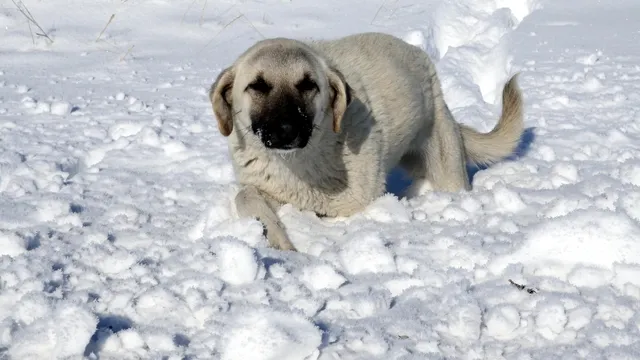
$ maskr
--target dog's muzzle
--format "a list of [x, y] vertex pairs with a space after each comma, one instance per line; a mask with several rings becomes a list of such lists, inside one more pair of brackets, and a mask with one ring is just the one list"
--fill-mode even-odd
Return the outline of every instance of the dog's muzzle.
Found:
[[306, 146], [311, 135], [311, 128], [307, 129], [307, 127], [302, 124], [296, 124], [292, 122], [280, 121], [267, 121], [263, 122], [256, 122], [252, 123], [252, 132], [257, 135], [265, 146], [270, 149], [279, 150], [291, 150], [305, 147]]

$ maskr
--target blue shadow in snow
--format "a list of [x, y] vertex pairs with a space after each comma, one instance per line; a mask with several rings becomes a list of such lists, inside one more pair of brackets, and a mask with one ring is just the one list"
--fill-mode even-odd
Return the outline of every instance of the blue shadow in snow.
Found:
[[101, 315], [95, 331], [85, 349], [84, 353], [85, 357], [89, 357], [92, 354], [99, 358], [99, 354], [107, 338], [113, 334], [120, 332], [120, 331], [130, 329], [133, 324], [129, 318], [118, 315]]

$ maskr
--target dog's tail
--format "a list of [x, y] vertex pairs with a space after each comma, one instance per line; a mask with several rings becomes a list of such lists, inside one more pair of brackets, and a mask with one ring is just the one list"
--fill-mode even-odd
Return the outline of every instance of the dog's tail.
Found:
[[489, 133], [480, 133], [472, 128], [465, 125], [460, 125], [467, 158], [468, 162], [478, 165], [487, 165], [506, 158], [514, 152], [518, 145], [524, 128], [523, 121], [523, 102], [521, 93], [517, 83], [517, 75], [515, 75], [504, 85], [502, 96], [502, 114], [496, 126]]

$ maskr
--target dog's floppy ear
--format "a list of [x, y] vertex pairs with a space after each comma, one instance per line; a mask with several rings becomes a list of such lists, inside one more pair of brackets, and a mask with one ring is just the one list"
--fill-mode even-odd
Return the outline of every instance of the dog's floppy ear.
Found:
[[328, 73], [329, 83], [331, 90], [331, 104], [333, 112], [333, 131], [337, 133], [341, 131], [341, 124], [344, 114], [352, 99], [352, 89], [346, 81], [342, 73], [337, 68], [330, 68]]
[[217, 121], [219, 132], [226, 137], [230, 135], [233, 129], [232, 87], [235, 76], [233, 68], [229, 67], [222, 71], [218, 76], [210, 88], [209, 95], [215, 117]]

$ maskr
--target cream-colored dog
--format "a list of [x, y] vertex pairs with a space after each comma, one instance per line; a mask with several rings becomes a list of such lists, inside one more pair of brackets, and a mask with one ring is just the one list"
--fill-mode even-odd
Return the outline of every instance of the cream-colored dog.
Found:
[[502, 114], [497, 125], [491, 132], [483, 134], [456, 122], [445, 102], [434, 66], [423, 51], [395, 37], [379, 33], [363, 33], [334, 40], [308, 42], [279, 38], [260, 41], [243, 53], [233, 65], [221, 72], [211, 87], [210, 98], [220, 132], [227, 137], [237, 179], [242, 186], [235, 200], [239, 216], [257, 218], [263, 223], [270, 246], [282, 249], [295, 250], [277, 216], [278, 207], [285, 203], [326, 216], [349, 216], [359, 211], [384, 193], [386, 177], [390, 170], [399, 165], [408, 171], [416, 182], [429, 181], [435, 190], [446, 191], [471, 190], [465, 163], [488, 164], [502, 159], [514, 152], [523, 130], [522, 99], [514, 76], [505, 86], [503, 92]]

